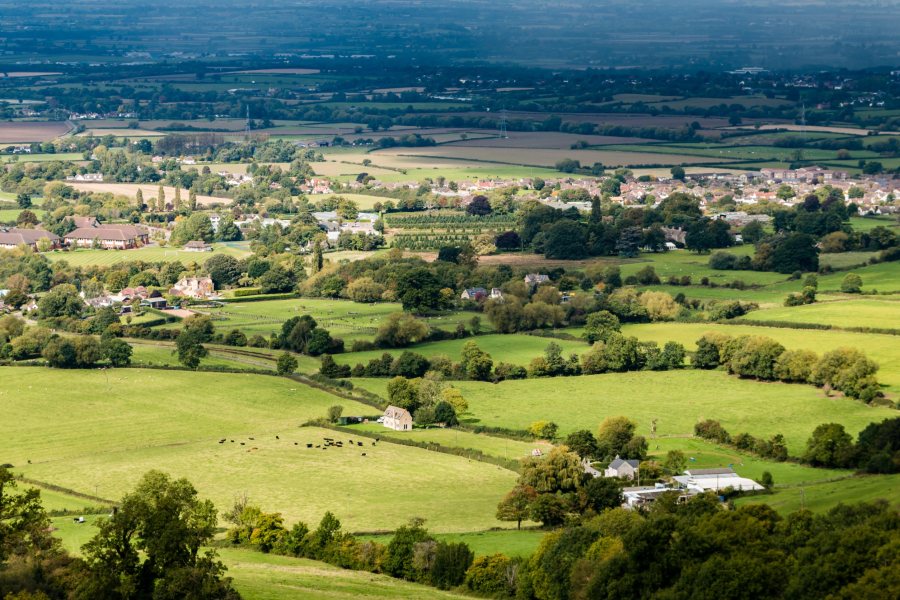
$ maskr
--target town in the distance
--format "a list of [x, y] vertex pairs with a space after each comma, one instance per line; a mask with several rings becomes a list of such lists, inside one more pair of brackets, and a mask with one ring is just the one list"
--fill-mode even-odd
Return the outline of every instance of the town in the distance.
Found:
[[900, 597], [900, 47], [900, 1], [721, 4], [712, 0], [548, 3], [384, 0], [264, 3], [124, 0], [117, 5], [0, 2], [0, 600], [517, 599], [891, 599]]

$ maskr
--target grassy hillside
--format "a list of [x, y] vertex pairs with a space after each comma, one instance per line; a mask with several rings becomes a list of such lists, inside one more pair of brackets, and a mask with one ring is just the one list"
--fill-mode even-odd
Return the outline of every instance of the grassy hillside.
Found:
[[515, 482], [515, 473], [495, 466], [441, 453], [385, 443], [329, 449], [306, 448], [306, 443], [322, 444], [323, 438], [336, 436], [327, 430], [299, 427], [304, 421], [323, 416], [328, 406], [341, 403], [346, 414], [371, 414], [379, 411], [285, 379], [252, 375], [137, 370], [87, 371], [55, 371], [46, 369], [2, 368], [0, 375], [8, 384], [0, 394], [8, 418], [0, 422], [0, 437], [10, 444], [5, 459], [30, 478], [114, 500], [130, 489], [147, 470], [160, 469], [192, 481], [201, 493], [223, 510], [237, 493], [246, 492], [265, 509], [283, 512], [288, 523], [299, 519], [316, 523], [327, 510], [334, 511], [351, 529], [393, 529], [417, 515], [427, 519], [430, 527], [439, 531], [472, 531], [500, 525], [493, 517], [497, 500]]

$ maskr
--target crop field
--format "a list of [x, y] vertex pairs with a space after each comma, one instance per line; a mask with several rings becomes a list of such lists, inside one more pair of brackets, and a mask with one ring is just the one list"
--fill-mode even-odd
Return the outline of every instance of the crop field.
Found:
[[900, 299], [889, 297], [874, 297], [862, 299], [847, 299], [819, 302], [805, 306], [772, 308], [750, 312], [739, 320], [758, 321], [780, 321], [829, 325], [841, 328], [892, 328], [900, 329]]
[[[129, 340], [133, 349], [132, 362], [135, 366], [169, 366], [180, 367], [173, 343], [162, 344], [141, 340]], [[270, 360], [254, 359], [252, 357], [240, 358], [209, 346], [209, 355], [201, 360], [201, 368], [220, 367], [234, 369], [267, 369], [274, 370], [274, 362]]]
[[[782, 148], [771, 146], [731, 146], [701, 143], [697, 144], [680, 143], [672, 144], [622, 145], [604, 149], [615, 151], [680, 155], [703, 157], [709, 160], [725, 159], [730, 160], [768, 160], [783, 161], [790, 160], [796, 149]], [[803, 148], [801, 153], [806, 160], [820, 160], [837, 159], [837, 151]], [[852, 155], [856, 158], [873, 157], [878, 155], [867, 151], [855, 151]]]
[[[524, 148], [570, 150], [572, 145], [581, 142], [585, 142], [591, 146], [600, 146], [622, 144], [637, 144], [653, 142], [654, 140], [641, 138], [593, 135], [584, 135], [556, 132], [521, 132], [517, 131], [509, 132], [507, 138], [497, 137], [496, 131], [480, 130], [481, 135], [492, 133], [492, 137], [485, 137], [455, 142], [449, 145], [457, 147]], [[479, 131], [470, 132], [470, 137], [474, 137]]]
[[[245, 492], [266, 510], [283, 512], [287, 521], [316, 522], [330, 509], [352, 530], [393, 529], [415, 515], [424, 517], [435, 531], [475, 531], [500, 525], [493, 517], [496, 501], [515, 481], [515, 474], [502, 468], [454, 456], [382, 442], [376, 446], [333, 448], [306, 448], [307, 443], [322, 444], [324, 437], [352, 437], [322, 429], [297, 427], [308, 419], [322, 416], [328, 406], [341, 403], [346, 414], [371, 414], [373, 409], [288, 380], [254, 375], [143, 371], [130, 369], [107, 372], [56, 372], [42, 369], [4, 368], [0, 374], [11, 385], [0, 395], [9, 418], [0, 423], [0, 435], [12, 448], [7, 460], [28, 477], [111, 499], [119, 498], [149, 469], [159, 469], [192, 481], [203, 496], [211, 499], [223, 510], [237, 493]], [[185, 390], [190, 388], [190, 402], [185, 402]], [[28, 384], [40, 376], [40, 386]], [[468, 483], [478, 481], [475, 491]]]
[[53, 251], [44, 254], [48, 259], [54, 262], [64, 260], [73, 266], [99, 265], [107, 266], [132, 261], [159, 262], [166, 261], [172, 262], [177, 261], [187, 264], [195, 262], [202, 264], [212, 256], [216, 254], [224, 254], [240, 258], [250, 255], [248, 244], [244, 242], [213, 243], [213, 251], [207, 252], [184, 251], [173, 247], [161, 247], [157, 245], [151, 245], [140, 248], [124, 250], [79, 249], [72, 251]]
[[220, 559], [228, 566], [228, 576], [234, 578], [234, 586], [245, 600], [282, 600], [286, 598], [301, 598], [311, 600], [368, 600], [373, 599], [422, 600], [460, 600], [471, 597], [443, 591], [378, 574], [343, 569], [319, 562], [263, 553], [251, 550], [224, 548], [219, 550]]
[[753, 336], [765, 336], [774, 339], [789, 349], [810, 349], [820, 354], [841, 347], [855, 347], [865, 352], [867, 356], [879, 364], [880, 368], [877, 377], [880, 382], [887, 385], [892, 394], [900, 393], [900, 347], [898, 336], [830, 330], [799, 329], [732, 324], [722, 325], [711, 323], [656, 323], [624, 325], [622, 329], [625, 334], [634, 336], [644, 341], [656, 341], [661, 344], [671, 340], [681, 343], [689, 350], [695, 349], [695, 343], [704, 333], [713, 331], [732, 336], [748, 335]]
[[52, 140], [65, 134], [71, 129], [67, 122], [61, 121], [0, 121], [0, 143], [5, 144], [36, 142], [44, 142]]
[[[144, 184], [114, 183], [94, 183], [70, 182], [69, 185], [81, 191], [100, 192], [106, 192], [118, 195], [122, 195], [134, 199], [140, 189], [146, 202], [158, 195], [158, 185]], [[229, 206], [233, 201], [229, 198], [197, 195], [197, 205], [209, 207], [216, 205]], [[171, 201], [175, 195], [175, 188], [171, 186], [164, 186], [164, 191], [167, 201]], [[187, 203], [189, 190], [182, 190], [182, 200]]]
[[755, 382], [732, 377], [722, 371], [704, 372], [686, 370], [671, 372], [642, 372], [561, 378], [509, 381], [499, 383], [459, 382], [455, 384], [468, 401], [473, 423], [522, 429], [543, 418], [558, 423], [562, 435], [578, 429], [594, 430], [606, 416], [626, 415], [638, 422], [638, 433], [649, 436], [651, 420], [657, 419], [657, 435], [692, 435], [694, 423], [704, 419], [717, 419], [732, 433], [746, 432], [758, 436], [784, 435], [791, 455], [798, 454], [815, 427], [823, 422], [843, 423], [852, 436], [871, 422], [895, 416], [897, 411], [887, 408], [870, 407], [855, 400], [839, 397], [827, 397], [813, 386]]
[[388, 154], [440, 161], [461, 161], [506, 164], [550, 168], [563, 159], [575, 159], [588, 166], [597, 162], [610, 167], [628, 166], [685, 165], [711, 162], [711, 158], [681, 153], [669, 154], [651, 151], [593, 150], [573, 150], [518, 148], [474, 148], [455, 146], [442, 146], [437, 147], [389, 149], [372, 153], [376, 156]]
[[[469, 341], [474, 341], [479, 348], [491, 355], [494, 362], [506, 362], [525, 366], [535, 357], [542, 356], [545, 348], [552, 342], [558, 344], [562, 349], [564, 355], [585, 352], [589, 347], [586, 342], [547, 338], [522, 334], [512, 334], [502, 335], [496, 334], [421, 344], [408, 348], [409, 350], [429, 357], [441, 355], [449, 356], [453, 361], [459, 361], [463, 345]], [[335, 361], [340, 364], [354, 365], [358, 363], [366, 364], [369, 360], [379, 357], [386, 351], [398, 356], [404, 349], [377, 350], [334, 355]]]

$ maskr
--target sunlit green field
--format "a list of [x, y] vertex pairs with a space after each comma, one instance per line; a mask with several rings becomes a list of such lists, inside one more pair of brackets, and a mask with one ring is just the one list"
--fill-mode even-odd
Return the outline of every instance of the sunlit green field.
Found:
[[741, 498], [735, 502], [739, 505], [765, 502], [784, 515], [803, 508], [817, 511], [827, 510], [840, 503], [849, 504], [859, 502], [886, 499], [895, 507], [900, 506], [900, 475], [878, 475], [854, 477], [837, 481], [794, 486], [784, 489], [777, 489], [774, 494], [769, 495]]
[[715, 331], [734, 337], [743, 335], [771, 337], [789, 349], [809, 349], [821, 354], [840, 347], [857, 347], [881, 366], [876, 378], [882, 383], [888, 385], [888, 391], [894, 394], [900, 393], [900, 338], [891, 335], [860, 333], [836, 330], [820, 330], [767, 327], [735, 324], [722, 325], [711, 323], [653, 323], [624, 325], [622, 329], [625, 334], [635, 336], [642, 340], [657, 342], [661, 345], [668, 341], [675, 341], [683, 344], [689, 350], [695, 349], [697, 340], [706, 332]]
[[843, 300], [819, 302], [814, 304], [792, 307], [771, 308], [751, 312], [738, 320], [757, 321], [779, 321], [828, 325], [840, 328], [889, 328], [900, 329], [900, 298], [889, 296], [870, 297], [854, 299], [850, 295]]
[[353, 438], [322, 429], [300, 427], [305, 421], [324, 416], [329, 405], [342, 404], [345, 414], [369, 415], [380, 411], [282, 378], [253, 375], [144, 370], [68, 371], [13, 367], [0, 369], [5, 384], [0, 392], [0, 402], [5, 407], [0, 433], [10, 449], [4, 458], [27, 477], [113, 500], [128, 491], [150, 468], [187, 478], [223, 511], [237, 494], [245, 492], [266, 510], [283, 512], [286, 521], [317, 522], [326, 511], [332, 511], [352, 530], [391, 530], [405, 523], [413, 516], [422, 516], [435, 531], [478, 531], [501, 525], [494, 518], [495, 503], [515, 482], [516, 474], [500, 467], [447, 454], [363, 439], [364, 447], [346, 445], [342, 448], [306, 448], [307, 443], [322, 445], [324, 437]]
[[894, 409], [871, 407], [853, 399], [825, 396], [821, 391], [809, 385], [755, 382], [736, 378], [721, 371], [684, 371], [640, 372], [562, 378], [510, 381], [499, 383], [460, 382], [456, 384], [468, 401], [473, 423], [499, 427], [525, 429], [534, 421], [545, 419], [557, 422], [563, 435], [578, 429], [595, 430], [604, 417], [624, 415], [638, 422], [638, 433], [649, 435], [652, 420], [657, 419], [657, 434], [662, 435], [692, 434], [694, 423], [704, 419], [717, 419], [732, 433], [744, 432], [765, 437], [780, 433], [784, 435], [792, 456], [800, 453], [814, 428], [824, 422], [841, 422], [853, 436], [869, 423], [898, 415]]
[[[214, 325], [220, 330], [240, 329], [248, 335], [257, 334], [267, 337], [273, 333], [279, 333], [284, 322], [293, 317], [311, 315], [321, 327], [328, 329], [332, 336], [344, 339], [348, 348], [353, 340], [360, 339], [372, 340], [377, 332], [379, 325], [389, 314], [403, 312], [400, 303], [358, 303], [347, 300], [312, 298], [227, 303], [222, 308], [203, 309], [214, 318]], [[459, 323], [467, 324], [475, 313], [454, 312], [424, 318], [430, 325], [448, 331], [453, 331]], [[482, 328], [486, 330], [491, 327], [486, 319], [482, 319]]]
[[[482, 350], [490, 354], [495, 363], [504, 362], [526, 366], [534, 358], [542, 355], [549, 344], [555, 343], [561, 347], [564, 356], [574, 353], [583, 353], [589, 349], [588, 343], [578, 340], [564, 340], [521, 334], [492, 334], [473, 337], [420, 344], [407, 349], [428, 357], [446, 355], [457, 363], [461, 358], [461, 350], [467, 342], [472, 341]], [[381, 357], [384, 352], [389, 352], [397, 358], [405, 349], [391, 349], [339, 354], [334, 356], [335, 361], [341, 364], [355, 365], [359, 363], [364, 365], [371, 359]]]
[[298, 559], [240, 549], [219, 549], [220, 557], [228, 568], [228, 575], [234, 579], [234, 586], [245, 600], [282, 600], [286, 598], [317, 600], [348, 600], [393, 599], [401, 600], [460, 599], [469, 597], [443, 591], [378, 574], [343, 569], [307, 559]]

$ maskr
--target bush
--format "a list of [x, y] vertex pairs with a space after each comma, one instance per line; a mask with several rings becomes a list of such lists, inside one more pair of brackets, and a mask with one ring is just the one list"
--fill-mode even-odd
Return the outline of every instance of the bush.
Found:
[[860, 293], [863, 281], [859, 275], [853, 273], [849, 273], [843, 278], [840, 289], [842, 293]]
[[294, 373], [298, 365], [297, 359], [290, 353], [285, 352], [278, 356], [276, 365], [277, 373], [280, 375], [288, 375]]

